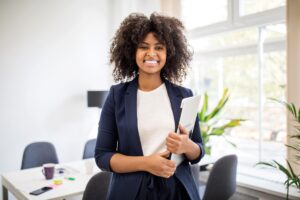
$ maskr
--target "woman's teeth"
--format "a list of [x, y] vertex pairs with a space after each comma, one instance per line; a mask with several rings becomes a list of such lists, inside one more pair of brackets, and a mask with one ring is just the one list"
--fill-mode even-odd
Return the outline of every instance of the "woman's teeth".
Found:
[[150, 64], [157, 64], [159, 62], [155, 60], [145, 60], [145, 63]]

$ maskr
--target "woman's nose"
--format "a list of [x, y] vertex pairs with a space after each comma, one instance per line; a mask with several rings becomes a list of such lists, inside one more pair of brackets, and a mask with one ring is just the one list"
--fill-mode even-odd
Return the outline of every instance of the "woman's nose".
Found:
[[157, 55], [158, 54], [154, 51], [156, 50], [151, 49], [147, 52], [147, 56], [153, 57]]
[[147, 56], [152, 57], [156, 56], [157, 54], [153, 52], [151, 53], [147, 53]]

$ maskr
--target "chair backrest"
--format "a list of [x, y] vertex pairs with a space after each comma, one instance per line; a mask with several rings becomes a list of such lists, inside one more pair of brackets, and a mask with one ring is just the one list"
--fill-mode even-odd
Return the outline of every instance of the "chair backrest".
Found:
[[208, 179], [204, 193], [203, 200], [211, 200], [215, 199], [220, 200], [227, 200], [235, 193], [236, 187], [236, 182], [237, 160], [237, 156], [235, 155], [228, 155], [219, 159], [213, 166]]
[[100, 172], [96, 174], [95, 174], [88, 182], [84, 192], [82, 200], [105, 200], [107, 196], [109, 186], [112, 174], [111, 172]]
[[43, 164], [48, 163], [53, 163], [57, 164], [59, 162], [58, 159], [54, 145], [48, 142], [33, 142], [35, 143], [31, 143], [25, 147], [23, 154], [22, 161], [21, 169], [25, 169], [42, 166]]
[[94, 156], [95, 149], [96, 145], [96, 139], [91, 139], [89, 140], [85, 143], [83, 155], [83, 159], [93, 158]]

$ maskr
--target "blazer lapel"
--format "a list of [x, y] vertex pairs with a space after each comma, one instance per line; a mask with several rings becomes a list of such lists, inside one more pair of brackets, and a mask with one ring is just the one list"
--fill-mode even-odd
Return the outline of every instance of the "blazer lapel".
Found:
[[143, 153], [139, 136], [137, 124], [137, 91], [138, 87], [137, 78], [136, 78], [130, 82], [127, 88], [125, 95], [125, 113], [127, 132], [127, 136], [130, 137], [132, 143], [130, 145], [135, 148], [129, 148], [133, 150], [130, 155], [134, 155], [141, 156], [143, 155]]
[[181, 107], [180, 109], [182, 98], [183, 100], [183, 96], [180, 91], [179, 88], [171, 83], [167, 80], [165, 80], [165, 84], [167, 89], [168, 95], [170, 100], [173, 113], [175, 122], [175, 130], [174, 130], [176, 133], [178, 125], [181, 112]]

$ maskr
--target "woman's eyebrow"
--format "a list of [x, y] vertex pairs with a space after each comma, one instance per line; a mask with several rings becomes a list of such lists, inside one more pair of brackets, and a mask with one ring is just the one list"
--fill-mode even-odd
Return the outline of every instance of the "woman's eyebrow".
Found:
[[[145, 42], [141, 42], [140, 45], [151, 45], [149, 43]], [[157, 42], [159, 43], [155, 43], [154, 45], [163, 45], [163, 43]]]

